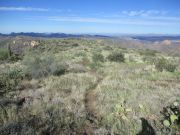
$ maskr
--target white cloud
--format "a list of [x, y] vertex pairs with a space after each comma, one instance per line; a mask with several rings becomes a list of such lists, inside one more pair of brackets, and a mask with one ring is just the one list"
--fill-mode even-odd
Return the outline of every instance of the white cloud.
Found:
[[49, 9], [43, 8], [39, 8], [25, 7], [0, 7], [0, 11], [41, 11], [41, 12], [45, 11], [49, 11]]
[[176, 22], [180, 23], [180, 17], [164, 16], [149, 16], [144, 18], [150, 20], [154, 20], [167, 21], [167, 22], [170, 21]]
[[64, 10], [60, 9], [56, 9], [42, 8], [27, 7], [0, 7], [0, 11], [36, 11], [45, 12], [49, 11], [54, 12], [68, 12], [68, 13], [73, 11], [70, 9]]
[[174, 18], [167, 18], [167, 20], [165, 21], [158, 20], [154, 19], [148, 20], [150, 19], [127, 19], [121, 18], [117, 19], [115, 18], [111, 19], [107, 18], [95, 18], [79, 17], [48, 17], [47, 19], [51, 21], [68, 22], [74, 22], [91, 23], [97, 23], [114, 24], [120, 24], [135, 25], [139, 25], [156, 26], [180, 26], [180, 22], [180, 18], [175, 18], [178, 19], [179, 19], [179, 21], [172, 21], [170, 20]]
[[132, 16], [130, 17], [135, 16], [139, 16], [143, 17], [152, 16], [165, 15], [169, 12], [166, 11], [154, 10], [138, 10], [134, 11], [122, 11], [122, 14], [128, 16]]

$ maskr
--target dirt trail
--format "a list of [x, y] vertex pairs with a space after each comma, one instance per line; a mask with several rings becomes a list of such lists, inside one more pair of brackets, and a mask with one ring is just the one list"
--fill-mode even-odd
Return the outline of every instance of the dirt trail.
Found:
[[87, 122], [85, 126], [85, 134], [90, 135], [94, 135], [94, 130], [99, 127], [97, 126], [99, 125], [102, 118], [100, 114], [99, 115], [99, 110], [97, 108], [97, 96], [95, 91], [98, 85], [102, 82], [104, 78], [94, 73], [96, 75], [97, 79], [97, 81], [93, 86], [86, 90], [85, 97], [85, 101], [84, 99], [85, 104], [86, 114]]

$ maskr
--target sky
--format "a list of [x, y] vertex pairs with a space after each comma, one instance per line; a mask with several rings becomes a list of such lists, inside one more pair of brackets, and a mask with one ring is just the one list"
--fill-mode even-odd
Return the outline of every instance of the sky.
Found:
[[97, 33], [102, 34], [180, 34], [180, 0], [0, 0], [0, 33], [23, 32], [31, 32], [64, 33], [76, 33], [80, 34], [82, 33], [93, 34]]

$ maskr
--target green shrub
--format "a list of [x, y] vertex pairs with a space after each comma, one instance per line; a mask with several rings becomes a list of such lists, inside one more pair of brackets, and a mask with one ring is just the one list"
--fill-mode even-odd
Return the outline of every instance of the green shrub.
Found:
[[170, 72], [174, 72], [176, 69], [176, 65], [174, 64], [169, 63], [167, 64], [165, 69]]
[[104, 62], [104, 56], [100, 53], [93, 53], [93, 54], [92, 58], [93, 62]]
[[75, 47], [79, 46], [79, 44], [77, 43], [73, 43], [72, 46]]
[[76, 52], [75, 57], [86, 57], [88, 55], [83, 51], [77, 53]]
[[92, 57], [92, 61], [90, 65], [91, 68], [96, 70], [97, 69], [102, 66], [102, 62], [106, 61], [104, 60], [104, 56], [100, 53], [96, 52], [94, 52]]
[[151, 56], [144, 56], [143, 59], [143, 61], [150, 64], [154, 64], [156, 60], [156, 58]]
[[52, 74], [56, 76], [57, 76], [61, 75], [65, 73], [68, 67], [65, 63], [58, 63], [54, 62], [49, 66], [49, 70], [50, 74]]
[[108, 58], [110, 61], [119, 62], [125, 62], [124, 54], [120, 52], [114, 52], [108, 56]]
[[28, 75], [29, 75], [34, 78], [39, 78], [49, 75], [60, 75], [65, 73], [66, 72], [67, 66], [66, 64], [62, 62], [58, 62], [54, 56], [50, 54], [47, 54], [40, 56], [36, 53], [35, 53], [28, 55], [24, 57], [23, 62], [26, 67], [25, 69], [25, 73]]
[[0, 74], [0, 95], [5, 93], [9, 91], [13, 91], [16, 90], [19, 83], [22, 79], [23, 79], [24, 75], [22, 71], [23, 70], [17, 69], [13, 69], [9, 70], [8, 68], [8, 71], [4, 73]]
[[10, 49], [11, 48], [6, 49], [8, 48], [0, 48], [0, 60], [3, 60], [1, 61], [5, 60], [16, 61], [20, 60], [22, 56], [17, 54], [13, 54]]
[[93, 62], [90, 64], [90, 68], [93, 69], [97, 70], [99, 67], [102, 67], [102, 64], [99, 62]]
[[164, 70], [166, 64], [166, 60], [164, 59], [160, 59], [156, 61], [155, 64], [156, 69], [161, 72]]
[[[31, 115], [32, 111], [33, 110], [25, 109], [29, 111], [26, 112], [18, 111], [18, 115], [16, 109], [13, 109], [13, 111], [8, 108], [9, 113], [11, 111], [10, 115], [16, 115], [14, 116], [18, 118], [18, 121], [14, 121], [9, 118], [7, 120], [12, 122], [6, 122], [6, 124], [2, 123], [0, 130], [0, 135], [48, 135], [46, 134], [53, 135], [59, 135], [78, 134], [83, 134], [83, 133], [82, 129], [85, 124], [85, 117], [80, 117], [76, 114], [72, 112], [69, 112], [61, 106], [59, 108], [54, 106], [49, 106], [51, 107], [43, 108], [43, 110], [42, 110], [46, 117], [42, 117], [44, 116], [38, 114], [36, 115]], [[2, 118], [4, 119], [3, 114], [2, 116], [1, 114], [0, 119]], [[1, 113], [2, 108], [0, 112]]]
[[145, 49], [147, 50], [140, 50], [139, 53], [140, 55], [151, 56], [156, 56], [157, 51], [153, 50]]
[[162, 59], [158, 59], [155, 63], [155, 66], [158, 71], [162, 72], [164, 70], [171, 72], [174, 72], [176, 69], [176, 65], [169, 62], [165, 59], [164, 58], [160, 58]]
[[110, 46], [104, 46], [104, 48], [103, 49], [108, 51], [112, 51], [114, 49]]
[[17, 62], [18, 60], [22, 60], [22, 55], [14, 54], [13, 54], [9, 57], [9, 61], [13, 62]]
[[8, 59], [9, 55], [8, 49], [4, 48], [0, 48], [0, 60], [4, 60]]

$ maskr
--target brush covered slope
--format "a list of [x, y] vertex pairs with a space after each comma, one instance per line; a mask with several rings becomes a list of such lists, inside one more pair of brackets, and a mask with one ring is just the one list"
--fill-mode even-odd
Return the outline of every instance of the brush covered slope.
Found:
[[110, 44], [111, 42], [106, 39], [92, 39], [88, 38], [70, 39], [31, 39], [26, 40], [20, 36], [13, 39], [9, 39], [1, 40], [0, 53], [0, 135], [18, 134], [23, 135], [42, 135], [46, 134], [53, 135], [67, 135], [71, 134], [84, 135], [84, 134], [91, 135], [143, 135], [180, 134], [180, 57], [167, 55], [159, 52], [142, 48], [121, 48], [121, 41], [117, 44]]

